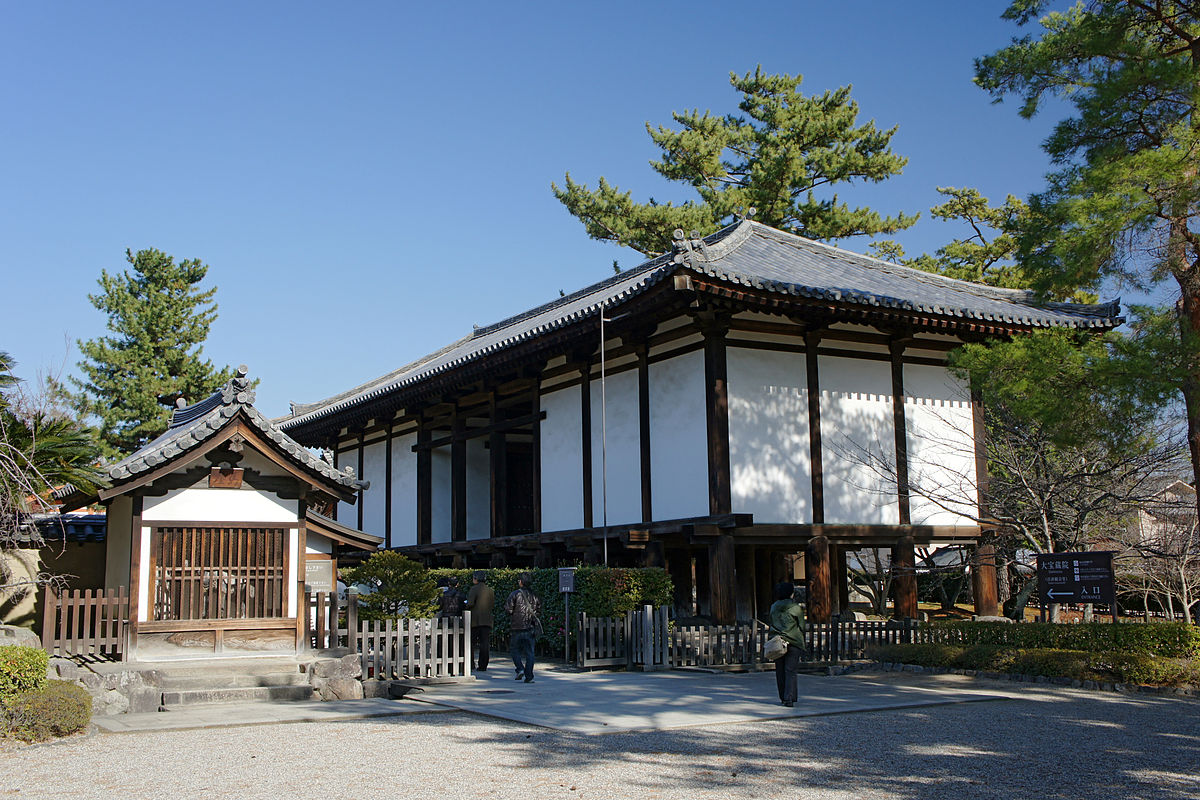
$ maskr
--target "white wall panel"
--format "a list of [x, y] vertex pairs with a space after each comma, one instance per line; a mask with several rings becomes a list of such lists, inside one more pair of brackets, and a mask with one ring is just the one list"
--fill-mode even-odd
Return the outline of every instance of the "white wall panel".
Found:
[[432, 448], [431, 455], [432, 466], [431, 470], [432, 484], [431, 524], [432, 532], [431, 539], [433, 543], [449, 542], [452, 538], [452, 463], [450, 446]]
[[410, 449], [417, 443], [416, 432], [394, 437], [392, 451], [392, 546], [397, 547], [417, 544], [417, 454]]
[[281, 499], [272, 492], [247, 489], [228, 489], [187, 488], [172, 490], [162, 497], [146, 497], [143, 502], [143, 521], [198, 521], [279, 522], [296, 523], [298, 515], [298, 500]]
[[489, 538], [491, 534], [490, 467], [490, 452], [485, 446], [486, 439], [482, 437], [467, 440], [466, 447], [467, 539], [472, 540]]
[[976, 521], [968, 516], [976, 512], [977, 502], [972, 406], [968, 386], [943, 367], [919, 365], [904, 365], [905, 411], [909, 457], [910, 509], [913, 524], [942, 525], [976, 525]]
[[[638, 377], [636, 369], [607, 376], [607, 437], [607, 518], [610, 525], [641, 522], [640, 442], [638, 400]], [[603, 519], [602, 494], [602, 405], [600, 380], [593, 380], [591, 401], [593, 454], [593, 504], [594, 524], [600, 526]]]
[[755, 523], [808, 523], [812, 522], [807, 381], [804, 354], [739, 348], [729, 348], [727, 353], [732, 511], [753, 513]]
[[540, 432], [542, 531], [551, 531], [577, 529], [583, 527], [583, 518], [581, 385], [541, 395], [540, 402], [546, 417], [541, 423]]
[[694, 352], [649, 365], [651, 466], [653, 519], [660, 520], [707, 515], [709, 510], [708, 493], [704, 366], [703, 352]]
[[895, 447], [890, 364], [885, 361], [820, 356], [817, 363], [821, 391], [822, 455], [825, 520], [829, 523], [867, 524], [898, 524], [898, 509], [894, 481]]
[[383, 537], [385, 533], [386, 491], [386, 444], [382, 441], [367, 444], [364, 448], [364, 464], [363, 475], [359, 477], [370, 482], [370, 487], [360, 494], [359, 502], [363, 504], [363, 532], [376, 536]]

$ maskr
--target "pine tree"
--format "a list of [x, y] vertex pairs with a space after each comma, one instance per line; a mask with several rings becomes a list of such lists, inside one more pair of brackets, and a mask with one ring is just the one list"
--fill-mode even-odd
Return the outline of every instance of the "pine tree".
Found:
[[901, 214], [888, 218], [868, 208], [852, 208], [828, 190], [831, 186], [859, 181], [878, 182], [900, 173], [907, 160], [889, 150], [896, 128], [878, 130], [873, 121], [857, 126], [858, 106], [851, 98], [849, 86], [808, 98], [799, 92], [803, 76], [767, 75], [760, 68], [743, 76], [731, 74], [730, 83], [742, 96], [739, 115], [718, 116], [696, 110], [671, 115], [681, 130], [645, 125], [651, 138], [664, 154], [650, 166], [666, 179], [692, 185], [701, 200], [682, 203], [637, 203], [602, 177], [595, 191], [566, 175], [564, 187], [551, 184], [556, 197], [578, 218], [592, 238], [627, 246], [652, 257], [669, 250], [674, 229], [710, 233], [753, 209], [756, 220], [815, 239], [828, 240], [895, 232], [913, 224], [918, 217]]
[[199, 286], [209, 268], [199, 260], [181, 260], [177, 265], [172, 257], [154, 248], [125, 253], [131, 268], [114, 275], [103, 270], [99, 282], [102, 292], [88, 296], [94, 306], [109, 316], [107, 326], [112, 335], [77, 343], [85, 360], [78, 363], [85, 379], [70, 378], [81, 391], [74, 395], [78, 412], [98, 421], [98, 437], [111, 455], [134, 451], [165, 431], [178, 398], [193, 403], [209, 395], [234, 374], [228, 366], [217, 370], [210, 360], [202, 360], [203, 343], [216, 316], [215, 287], [202, 291]]
[[[1183, 0], [1094, 0], [1040, 17], [1041, 35], [1014, 39], [1012, 45], [976, 61], [976, 82], [999, 100], [1012, 93], [1023, 100], [1019, 113], [1031, 118], [1049, 97], [1063, 97], [1077, 113], [1059, 122], [1044, 145], [1058, 169], [1048, 177], [1048, 188], [1030, 199], [1030, 214], [1019, 240], [1019, 259], [1035, 286], [1048, 292], [1071, 286], [1097, 287], [1105, 278], [1116, 277], [1142, 287], [1173, 280], [1180, 292], [1177, 314], [1181, 342], [1194, 342], [1200, 334], [1200, 109], [1200, 4]], [[1200, 360], [1194, 352], [1182, 386], [1194, 478], [1200, 479]], [[1037, 20], [1049, 5], [1045, 0], [1015, 0], [1003, 16], [1023, 26]]]

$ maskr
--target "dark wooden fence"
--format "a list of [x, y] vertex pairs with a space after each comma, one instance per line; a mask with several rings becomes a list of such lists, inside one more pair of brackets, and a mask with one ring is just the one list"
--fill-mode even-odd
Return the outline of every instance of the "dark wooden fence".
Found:
[[769, 626], [759, 621], [729, 625], [701, 625], [677, 626], [671, 632], [670, 662], [673, 667], [692, 666], [729, 669], [759, 669], [766, 661], [762, 655], [763, 645], [769, 635]]
[[129, 615], [129, 598], [126, 586], [111, 590], [72, 590], [58, 595], [48, 588], [46, 592], [42, 637], [43, 648], [52, 656], [75, 657], [92, 660], [124, 660], [127, 651], [126, 626]]
[[[834, 662], [864, 658], [866, 648], [871, 645], [909, 643], [921, 640], [917, 637], [923, 632], [918, 623], [911, 621], [888, 620], [884, 621], [850, 621], [826, 623], [809, 623], [806, 628], [807, 660], [815, 662]], [[927, 633], [925, 640], [932, 640]]]

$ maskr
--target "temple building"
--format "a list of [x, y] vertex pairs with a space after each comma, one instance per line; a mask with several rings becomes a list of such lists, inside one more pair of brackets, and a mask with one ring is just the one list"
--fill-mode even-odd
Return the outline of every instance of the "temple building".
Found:
[[[666, 566], [674, 579], [678, 608], [725, 622], [757, 616], [766, 608], [774, 581], [801, 576], [808, 586], [810, 615], [823, 621], [848, 607], [846, 552], [864, 548], [890, 548], [897, 617], [916, 617], [915, 546], [937, 543], [976, 544], [987, 516], [978, 491], [986, 480], [981, 407], [946, 365], [947, 353], [962, 343], [1056, 327], [1106, 330], [1120, 324], [1119, 305], [1037, 304], [1031, 294], [950, 279], [817, 243], [746, 219], [705, 238], [677, 237], [671, 252], [540, 307], [481, 329], [412, 364], [321, 402], [296, 406], [277, 426], [304, 445], [331, 449], [338, 469], [349, 466], [369, 483], [358, 504], [338, 503], [337, 520], [382, 538], [386, 546], [430, 563], [472, 566], [595, 563]], [[994, 613], [995, 593], [985, 547], [976, 562], [976, 600], [981, 613]]]

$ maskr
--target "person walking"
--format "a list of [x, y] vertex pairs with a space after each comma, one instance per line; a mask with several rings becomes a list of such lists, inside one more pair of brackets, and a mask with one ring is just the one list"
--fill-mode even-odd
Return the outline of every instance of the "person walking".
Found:
[[532, 576], [526, 572], [519, 575], [519, 586], [507, 598], [505, 607], [510, 619], [510, 648], [515, 670], [515, 679], [530, 683], [534, 682], [533, 674], [534, 660], [534, 646], [537, 635], [541, 633], [540, 613], [541, 609], [541, 601], [530, 587]]
[[455, 577], [449, 577], [446, 581], [446, 585], [439, 598], [439, 608], [437, 616], [441, 618], [447, 618], [459, 616], [463, 614], [465, 598], [458, 586], [459, 580]]
[[770, 621], [772, 633], [781, 636], [787, 644], [787, 652], [775, 661], [775, 666], [778, 692], [781, 704], [786, 707], [793, 707], [797, 698], [797, 674], [800, 660], [805, 647], [804, 639], [805, 619], [803, 608], [794, 600], [795, 588], [791, 582], [780, 582], [775, 589], [775, 601], [770, 609]]
[[486, 573], [481, 570], [473, 573], [473, 584], [468, 593], [466, 600], [466, 608], [471, 612], [471, 633], [473, 645], [478, 644], [478, 659], [476, 662], [472, 651], [472, 670], [486, 672], [490, 658], [490, 637], [493, 626], [494, 591], [485, 581]]

